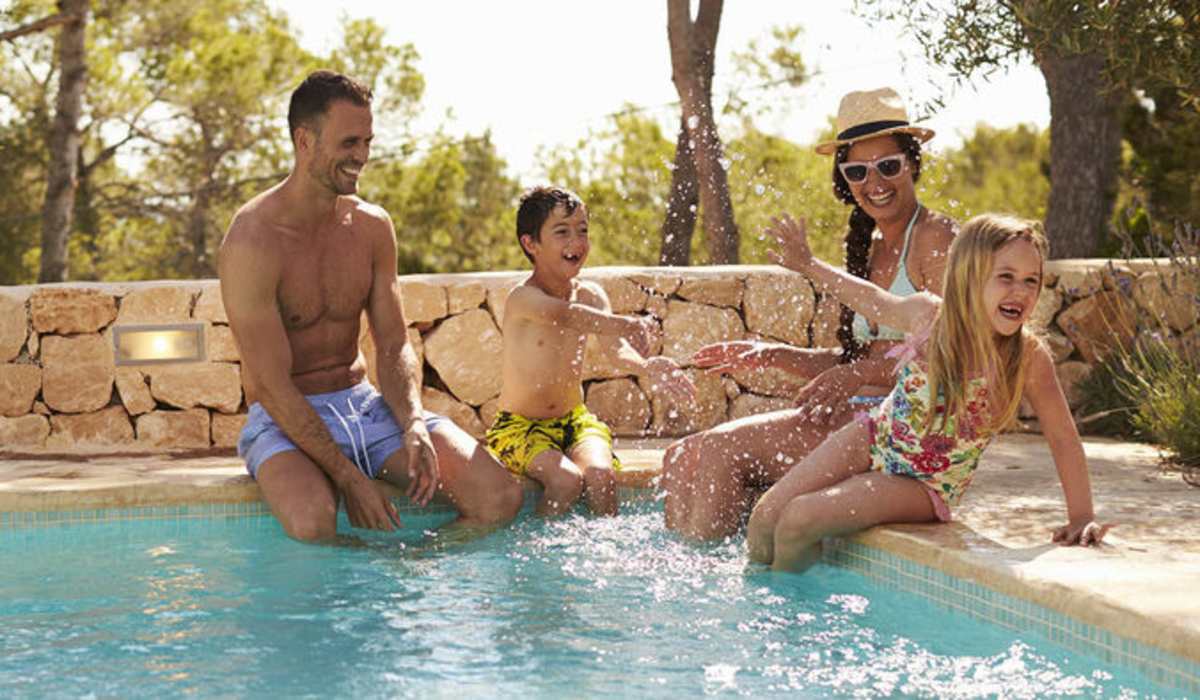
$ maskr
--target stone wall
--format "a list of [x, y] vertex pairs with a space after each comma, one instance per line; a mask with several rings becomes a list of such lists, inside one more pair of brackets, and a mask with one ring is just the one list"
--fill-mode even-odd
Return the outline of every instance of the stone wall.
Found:
[[[233, 447], [246, 413], [240, 363], [215, 280], [113, 284], [72, 283], [29, 287], [0, 287], [0, 449], [123, 446], [134, 449]], [[785, 341], [803, 347], [836, 347], [837, 305], [819, 297], [805, 279], [771, 266], [729, 266], [704, 268], [599, 268], [584, 274], [604, 286], [617, 313], [652, 313], [662, 321], [663, 341], [657, 352], [684, 362], [700, 345], [726, 339], [757, 338]], [[479, 436], [494, 416], [500, 387], [501, 323], [506, 295], [527, 272], [403, 276], [400, 286], [411, 338], [424, 365], [423, 403]], [[1046, 329], [1068, 397], [1075, 403], [1074, 383], [1115, 344], [1132, 336], [1139, 317], [1160, 308], [1173, 333], [1195, 341], [1198, 335], [1196, 290], [1172, 291], [1149, 260], [1111, 267], [1107, 261], [1059, 261], [1047, 265], [1047, 281], [1032, 323]], [[635, 378], [622, 375], [588, 342], [584, 375], [587, 404], [621, 435], [678, 435], [706, 428], [726, 420], [789, 406], [800, 383], [779, 372], [746, 373], [722, 378], [689, 369], [698, 389], [695, 405], [671, 409]], [[201, 363], [117, 368], [111, 338], [113, 325], [199, 321], [206, 325], [207, 358]], [[362, 344], [374, 377], [372, 344], [364, 325]]]

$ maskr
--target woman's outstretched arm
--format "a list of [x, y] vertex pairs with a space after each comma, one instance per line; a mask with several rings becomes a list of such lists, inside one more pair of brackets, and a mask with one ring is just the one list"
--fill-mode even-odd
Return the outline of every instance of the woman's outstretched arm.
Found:
[[817, 285], [820, 291], [831, 293], [842, 302], [875, 323], [882, 323], [905, 332], [912, 333], [927, 327], [941, 304], [936, 296], [926, 293], [902, 297], [890, 293], [867, 280], [858, 277], [815, 258], [808, 244], [805, 219], [795, 220], [788, 213], [774, 219], [766, 231], [776, 240], [776, 248], [768, 253], [772, 262], [805, 275]]

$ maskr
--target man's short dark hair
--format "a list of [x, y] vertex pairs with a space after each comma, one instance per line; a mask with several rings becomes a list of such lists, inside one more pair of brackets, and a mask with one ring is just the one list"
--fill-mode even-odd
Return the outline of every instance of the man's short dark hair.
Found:
[[[570, 190], [560, 187], [542, 185], [528, 189], [520, 198], [516, 221], [516, 229], [518, 244], [522, 235], [531, 235], [535, 241], [540, 239], [540, 230], [552, 211], [560, 205], [564, 207], [566, 213], [569, 217], [579, 207], [584, 205], [581, 198]], [[528, 259], [532, 258], [522, 245], [521, 249]]]
[[302, 126], [315, 129], [317, 120], [327, 112], [331, 103], [337, 100], [346, 100], [357, 106], [364, 107], [370, 106], [373, 95], [372, 90], [362, 83], [343, 74], [328, 70], [318, 70], [309, 74], [291, 95], [288, 113], [289, 132], [294, 142], [296, 129]]

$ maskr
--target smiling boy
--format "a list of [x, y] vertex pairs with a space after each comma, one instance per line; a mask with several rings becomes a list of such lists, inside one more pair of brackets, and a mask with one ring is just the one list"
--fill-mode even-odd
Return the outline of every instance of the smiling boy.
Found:
[[674, 361], [664, 357], [647, 357], [659, 328], [653, 317], [613, 315], [608, 297], [598, 284], [577, 279], [590, 251], [587, 208], [576, 194], [559, 187], [536, 187], [522, 195], [517, 215], [517, 240], [533, 265], [533, 274], [508, 296], [503, 319], [503, 386], [496, 418], [486, 437], [486, 444], [512, 472], [539, 481], [545, 489], [536, 511], [544, 516], [565, 513], [583, 494], [592, 513], [610, 515], [618, 512], [614, 470], [621, 467], [612, 452], [611, 430], [583, 405], [582, 374], [585, 343], [589, 333], [598, 336], [603, 350], [619, 369], [645, 378], [651, 385], [678, 399], [693, 397], [694, 386]]

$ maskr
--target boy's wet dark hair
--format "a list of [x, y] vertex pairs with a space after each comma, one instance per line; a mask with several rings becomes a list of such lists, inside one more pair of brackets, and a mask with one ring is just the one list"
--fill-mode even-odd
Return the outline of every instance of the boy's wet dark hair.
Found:
[[337, 100], [346, 100], [357, 106], [364, 107], [370, 106], [373, 96], [372, 90], [358, 81], [343, 74], [328, 70], [318, 70], [309, 74], [291, 95], [288, 112], [289, 133], [295, 143], [295, 130], [300, 127], [315, 128], [317, 120], [327, 112], [330, 104]]
[[[518, 244], [522, 235], [531, 235], [535, 241], [540, 240], [540, 229], [556, 206], [563, 206], [568, 217], [578, 208], [583, 205], [581, 198], [573, 192], [565, 188], [554, 186], [536, 186], [526, 191], [520, 198], [516, 221], [516, 229]], [[521, 245], [521, 250], [529, 260], [534, 260]]]

